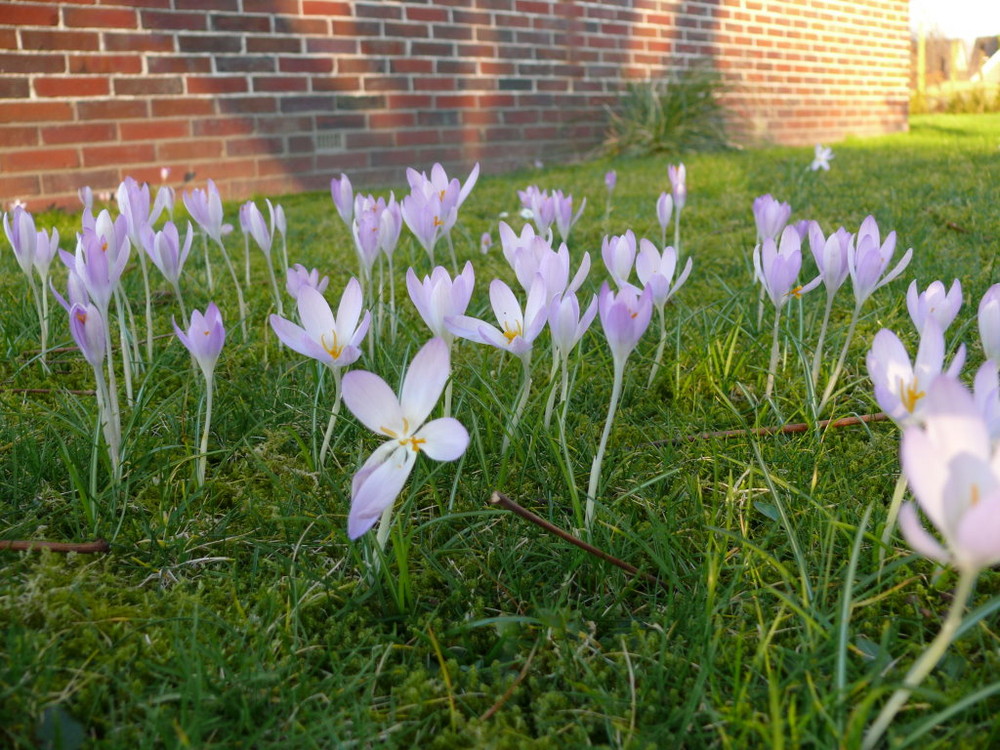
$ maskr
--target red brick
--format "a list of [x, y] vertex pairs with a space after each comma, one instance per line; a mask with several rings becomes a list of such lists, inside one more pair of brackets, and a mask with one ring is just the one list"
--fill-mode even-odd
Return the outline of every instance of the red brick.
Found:
[[254, 76], [253, 81], [253, 92], [273, 92], [277, 93], [294, 92], [304, 92], [308, 91], [308, 79], [302, 76]]
[[30, 84], [28, 78], [19, 76], [20, 77], [0, 77], [0, 99], [26, 99], [30, 97]]
[[[239, 12], [239, 0], [212, 0], [211, 5], [212, 10], [218, 12]], [[205, 10], [206, 4], [205, 0], [174, 0], [175, 7], [179, 10], [192, 10], [201, 12]]]
[[80, 165], [79, 156], [76, 149], [66, 148], [61, 149], [43, 148], [12, 152], [0, 155], [0, 168], [7, 172], [22, 172], [26, 171], [35, 172], [50, 170], [75, 168]]
[[351, 16], [350, 2], [335, 2], [327, 0], [303, 0], [302, 5], [302, 14], [307, 15], [344, 16]]
[[167, 74], [200, 73], [207, 74], [212, 72], [211, 58], [207, 56], [146, 56], [146, 62], [149, 74]]
[[380, 130], [412, 127], [416, 123], [414, 113], [410, 112], [391, 112], [373, 113], [369, 115], [369, 126], [373, 129]]
[[272, 14], [276, 13], [288, 16], [293, 16], [298, 14], [299, 8], [298, 0], [243, 0], [243, 11], [246, 13], [263, 13]]
[[152, 111], [151, 113], [153, 118], [188, 116], [188, 117], [210, 115], [215, 114], [215, 100], [211, 98], [201, 98], [179, 97], [181, 98], [155, 99], [151, 102]]
[[176, 76], [162, 77], [139, 76], [135, 77], [113, 78], [114, 95], [121, 96], [178, 95], [184, 93], [181, 79]]
[[280, 72], [289, 73], [331, 73], [333, 70], [333, 62], [330, 58], [308, 57], [283, 57], [278, 58], [278, 68]]
[[103, 32], [105, 49], [110, 52], [138, 51], [143, 52], [175, 52], [175, 41], [173, 36], [165, 34], [149, 33]]
[[3, 6], [3, 23], [18, 27], [29, 26], [57, 26], [59, 22], [59, 7], [53, 3], [43, 5], [5, 2]]
[[228, 97], [219, 100], [219, 109], [221, 114], [237, 114], [241, 115], [273, 113], [277, 111], [277, 103], [274, 96], [239, 96], [237, 97]]
[[68, 60], [70, 73], [85, 74], [138, 74], [142, 72], [142, 61], [138, 55], [69, 55]]
[[442, 143], [441, 132], [437, 129], [431, 129], [429, 130], [402, 131], [397, 134], [397, 145], [400, 147], [406, 147], [420, 145], [429, 145]]
[[241, 76], [187, 76], [187, 93], [192, 94], [213, 94], [242, 93], [248, 90], [246, 78]]
[[[8, 176], [0, 175], [0, 196], [4, 196], [12, 199], [22, 199], [28, 197], [37, 196], [39, 193], [39, 176], [31, 174], [27, 175]], [[28, 208], [33, 211], [37, 208], [29, 203]], [[0, 206], [0, 210], [6, 210], [8, 206]]]
[[327, 77], [311, 77], [311, 90], [317, 92], [356, 92], [360, 91], [361, 82], [359, 77], [355, 76], [331, 76]]
[[196, 140], [174, 141], [166, 141], [158, 143], [156, 148], [158, 161], [180, 161], [204, 159], [218, 159], [222, 154], [222, 140], [213, 140], [200, 139]]
[[240, 37], [223, 34], [212, 34], [194, 35], [180, 34], [178, 38], [178, 51], [185, 52], [228, 53], [236, 54], [242, 52]]
[[196, 120], [192, 122], [192, 135], [196, 137], [223, 137], [235, 135], [246, 135], [254, 132], [254, 126], [251, 121], [241, 118], [218, 119]]
[[26, 102], [0, 102], [0, 122], [6, 123], [23, 122], [39, 123], [44, 122], [64, 121], [73, 119], [73, 106], [65, 102], [24, 101]]
[[203, 12], [183, 12], [147, 10], [141, 13], [143, 27], [152, 30], [176, 30], [203, 31], [207, 30], [207, 14]]
[[260, 15], [229, 15], [213, 14], [211, 18], [211, 28], [216, 31], [251, 33], [267, 33], [271, 31], [271, 25], [270, 16]]
[[122, 141], [135, 141], [140, 140], [157, 141], [163, 139], [174, 139], [190, 137], [190, 124], [188, 120], [174, 119], [154, 119], [149, 121], [139, 122], [131, 122], [121, 123], [119, 128]]
[[42, 139], [45, 144], [79, 144], [115, 140], [117, 135], [115, 123], [96, 123], [64, 124], [56, 126], [42, 127], [41, 132]]
[[18, 49], [18, 40], [16, 31], [13, 28], [7, 29], [0, 28], [0, 49], [14, 50]]
[[37, 145], [39, 141], [39, 128], [34, 126], [8, 126], [4, 127], [0, 127], [0, 142], [5, 149], [10, 148], [24, 147]]
[[119, 144], [107, 146], [83, 147], [84, 167], [94, 167], [129, 164], [136, 163], [151, 162], [155, 161], [155, 149], [152, 143], [135, 143], [126, 145]]
[[63, 8], [63, 22], [68, 27], [106, 28], [117, 29], [132, 29], [137, 28], [137, 12], [129, 9], [105, 8]]
[[250, 156], [269, 153], [282, 153], [284, 149], [284, 140], [280, 137], [271, 137], [267, 138], [253, 137], [251, 138], [230, 138], [225, 141], [225, 151], [227, 156]]
[[37, 50], [42, 51], [65, 50], [97, 51], [99, 47], [99, 38], [97, 32], [85, 31], [37, 30], [22, 29], [20, 33], [24, 50]]
[[302, 39], [295, 37], [285, 37], [265, 36], [257, 37], [249, 36], [246, 38], [247, 52], [252, 54], [265, 52], [270, 53], [301, 53], [303, 44]]
[[[42, 175], [42, 192], [47, 195], [63, 193], [75, 193], [78, 188], [88, 184], [98, 192], [101, 188], [112, 190], [121, 182], [121, 176], [117, 169], [94, 170], [66, 172], [63, 171]], [[76, 207], [79, 203], [77, 198]]]
[[13, 52], [15, 53], [0, 53], [0, 73], [61, 73], [66, 71], [66, 56], [59, 54], [28, 54]]
[[84, 100], [76, 103], [79, 120], [121, 120], [147, 117], [149, 113], [146, 101], [132, 100], [111, 99], [99, 100]]
[[33, 82], [35, 93], [41, 97], [79, 97], [77, 98], [107, 96], [109, 92], [108, 78], [101, 76], [61, 76], [59, 77], [36, 77]]

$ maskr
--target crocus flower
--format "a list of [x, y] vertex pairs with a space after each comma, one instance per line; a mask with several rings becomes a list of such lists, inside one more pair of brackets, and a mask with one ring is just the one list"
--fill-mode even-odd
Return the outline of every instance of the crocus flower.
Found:
[[580, 207], [574, 216], [572, 208], [573, 199], [572, 195], [564, 195], [561, 190], [554, 191], [551, 201], [554, 212], [555, 222], [561, 238], [564, 242], [568, 241], [571, 228], [578, 221], [586, 207], [586, 197], [581, 201]]
[[976, 372], [973, 385], [973, 395], [974, 401], [987, 426], [991, 441], [996, 445], [1000, 439], [1000, 369], [994, 360], [987, 360]]
[[85, 229], [78, 239], [75, 255], [71, 255], [64, 251], [60, 251], [60, 257], [66, 266], [74, 271], [86, 289], [88, 295], [98, 306], [102, 313], [106, 317], [111, 298], [129, 258], [130, 246], [128, 238], [124, 236], [116, 251], [93, 230]]
[[656, 204], [656, 211], [658, 222], [661, 227], [661, 244], [666, 244], [666, 230], [673, 213], [673, 200], [672, 195], [664, 191], [660, 194]]
[[450, 346], [454, 337], [444, 321], [449, 317], [465, 315], [474, 287], [474, 271], [471, 262], [467, 261], [462, 272], [452, 280], [446, 269], [440, 266], [435, 267], [430, 275], [419, 280], [412, 268], [407, 270], [406, 282], [411, 300], [433, 336], [441, 339]]
[[597, 313], [597, 296], [593, 296], [590, 304], [581, 316], [579, 301], [575, 293], [569, 293], [553, 298], [549, 304], [547, 317], [549, 323], [553, 346], [559, 359], [565, 359], [580, 340], [591, 324]]
[[957, 315], [962, 303], [962, 293], [960, 281], [955, 279], [947, 293], [942, 281], [933, 281], [924, 292], [918, 292], [917, 282], [913, 280], [907, 291], [906, 299], [908, 312], [917, 330], [921, 331], [927, 319], [932, 316], [939, 325], [942, 331], [946, 331]]
[[320, 278], [318, 269], [307, 270], [302, 264], [296, 263], [286, 271], [286, 290], [292, 298], [297, 300], [301, 289], [306, 286], [310, 287], [321, 293], [325, 291], [329, 283], [329, 278], [327, 275]]
[[422, 192], [413, 192], [402, 199], [401, 206], [401, 212], [404, 222], [427, 253], [432, 264], [434, 263], [434, 252], [437, 241], [442, 237], [446, 227], [453, 224], [454, 220], [450, 213], [455, 210], [453, 206], [448, 213], [439, 196], [435, 193], [429, 195]]
[[347, 226], [351, 227], [354, 209], [354, 202], [352, 186], [348, 177], [342, 173], [339, 179], [335, 178], [331, 179], [330, 187], [332, 199], [339, 214], [342, 219]]
[[770, 193], [757, 197], [753, 202], [752, 208], [757, 232], [758, 243], [769, 237], [776, 241], [790, 218], [792, 210], [790, 204], [777, 201]]
[[143, 227], [148, 224], [153, 224], [165, 206], [158, 200], [151, 210], [149, 185], [145, 183], [139, 184], [133, 177], [127, 177], [120, 183], [117, 193], [117, 200], [119, 211], [125, 218], [128, 236], [134, 247], [138, 249], [142, 246], [141, 232]]
[[189, 253], [193, 238], [192, 225], [188, 221], [185, 239], [182, 246], [176, 225], [168, 220], [161, 231], [155, 231], [147, 225], [143, 233], [141, 246], [169, 283], [173, 285], [179, 284], [180, 275]]
[[273, 237], [275, 216], [273, 207], [269, 199], [264, 199], [269, 209], [270, 222], [266, 221], [254, 201], [248, 201], [240, 207], [240, 217], [241, 229], [252, 237], [267, 259], [270, 260]]
[[815, 171], [822, 169], [829, 172], [830, 166], [830, 160], [835, 157], [831, 149], [820, 144], [816, 144], [814, 151], [814, 159], [810, 165], [810, 170]]
[[606, 187], [609, 193], [613, 192], [615, 188], [617, 180], [616, 170], [609, 170], [605, 175], [604, 179]]
[[853, 285], [858, 307], [876, 290], [893, 280], [904, 271], [912, 256], [912, 248], [908, 249], [897, 265], [890, 272], [885, 273], [896, 247], [896, 232], [890, 232], [884, 243], [880, 243], [879, 229], [874, 217], [868, 216], [862, 223], [857, 236], [855, 245], [851, 247], [848, 256], [848, 269]]
[[229, 233], [232, 229], [231, 225], [223, 223], [223, 209], [220, 194], [213, 180], [208, 178], [206, 190], [194, 189], [183, 194], [183, 200], [186, 208], [191, 216], [207, 235], [222, 246], [222, 235]]
[[57, 229], [53, 228], [50, 234], [43, 230], [38, 230], [33, 265], [43, 285], [47, 283], [51, 262], [58, 251], [60, 236]]
[[92, 210], [94, 197], [92, 189], [88, 186], [85, 186], [78, 189], [78, 196], [83, 206], [84, 211], [87, 212]]
[[973, 573], [1000, 562], [1000, 447], [993, 448], [987, 424], [967, 390], [954, 378], [940, 377], [931, 384], [927, 393], [924, 424], [908, 426], [903, 434], [900, 453], [903, 470], [918, 505], [939, 533], [943, 544], [926, 531], [919, 521], [916, 505], [907, 502], [900, 510], [900, 528], [908, 543], [919, 553], [942, 564], [951, 563], [961, 570]]
[[630, 285], [625, 286], [617, 292], [612, 292], [605, 281], [598, 295], [598, 308], [603, 329], [612, 353], [616, 368], [624, 368], [625, 362], [648, 327], [652, 316], [653, 304], [652, 289], [646, 289], [640, 292]]
[[628, 229], [623, 236], [604, 236], [602, 243], [602, 258], [613, 280], [620, 289], [629, 284], [629, 278], [635, 261], [637, 249], [635, 233]]
[[437, 461], [452, 461], [461, 457], [470, 442], [468, 432], [456, 419], [447, 417], [426, 422], [441, 394], [450, 371], [448, 344], [434, 337], [421, 348], [410, 363], [398, 397], [383, 379], [370, 372], [356, 371], [345, 374], [343, 381], [343, 397], [348, 408], [362, 424], [378, 434], [388, 438], [366, 461], [353, 477], [351, 507], [348, 519], [348, 535], [353, 541], [367, 532], [381, 516], [384, 520], [378, 541], [383, 545], [388, 527], [388, 512], [412, 470], [419, 452]]
[[273, 313], [269, 319], [273, 329], [280, 340], [295, 351], [332, 367], [342, 367], [354, 363], [361, 355], [360, 344], [368, 330], [371, 316], [366, 310], [362, 319], [362, 293], [360, 283], [353, 277], [345, 287], [336, 317], [322, 294], [311, 286], [303, 284], [298, 290], [297, 303], [299, 316], [304, 328]]
[[463, 315], [445, 317], [445, 326], [455, 335], [479, 343], [485, 343], [510, 352], [525, 361], [529, 360], [533, 342], [544, 328], [547, 312], [547, 303], [545, 281], [538, 275], [531, 286], [523, 312], [520, 304], [508, 285], [499, 279], [491, 281], [489, 294], [494, 313], [499, 324], [499, 328], [482, 320]]
[[493, 243], [492, 238], [489, 232], [485, 232], [481, 235], [480, 242], [480, 248], [481, 254], [487, 254]]
[[192, 310], [190, 325], [185, 332], [174, 321], [173, 326], [178, 338], [188, 350], [201, 369], [207, 382], [212, 380], [217, 362], [226, 338], [226, 333], [219, 308], [213, 303], [209, 304], [203, 315], [199, 310]]
[[684, 268], [674, 284], [674, 277], [677, 261], [676, 249], [668, 246], [660, 253], [652, 242], [642, 237], [639, 242], [639, 251], [635, 261], [637, 276], [642, 284], [651, 288], [654, 306], [661, 310], [669, 299], [685, 282], [692, 268], [692, 259], [688, 258]]
[[406, 174], [412, 192], [437, 193], [443, 204], [449, 207], [453, 205], [456, 210], [462, 205], [477, 182], [480, 171], [480, 166], [478, 162], [473, 167], [465, 182], [460, 184], [457, 178], [449, 178], [441, 164], [436, 163], [432, 166], [430, 178], [424, 173], [408, 168]]
[[3, 219], [4, 230], [13, 250], [18, 264], [24, 273], [30, 277], [34, 258], [37, 240], [37, 232], [32, 215], [20, 206], [16, 206], [11, 214], [5, 213]]
[[96, 370], [102, 370], [106, 351], [106, 339], [105, 322], [100, 310], [91, 302], [85, 305], [73, 304], [69, 311], [69, 328], [73, 338], [87, 362]]
[[398, 244], [403, 222], [400, 204], [391, 192], [390, 197], [379, 217], [379, 225], [378, 236], [380, 249], [390, 261]]
[[920, 422], [926, 405], [924, 400], [932, 381], [944, 372], [950, 377], [957, 377], [965, 361], [965, 347], [961, 344], [948, 369], [944, 369], [945, 344], [942, 330], [934, 318], [928, 318], [920, 334], [920, 341], [916, 358], [912, 363], [904, 345], [892, 331], [883, 328], [875, 335], [871, 349], [866, 358], [867, 368], [874, 387], [875, 398], [881, 409], [899, 426]]
[[823, 276], [818, 276], [802, 287], [796, 284], [802, 261], [799, 235], [793, 227], [785, 227], [779, 245], [773, 239], [765, 238], [761, 244], [755, 247], [753, 257], [756, 278], [763, 286], [767, 295], [778, 309], [792, 296], [800, 296], [819, 285]]
[[671, 185], [674, 204], [678, 212], [682, 210], [686, 202], [686, 170], [683, 162], [676, 165], [668, 165], [668, 175]]
[[978, 323], [981, 341], [987, 359], [1000, 363], [1000, 284], [995, 284], [988, 289], [981, 299], [978, 309]]
[[810, 249], [820, 274], [821, 279], [828, 294], [833, 295], [842, 285], [849, 274], [848, 263], [848, 251], [854, 237], [842, 227], [828, 237], [824, 237], [822, 230], [817, 221], [809, 222], [808, 235]]

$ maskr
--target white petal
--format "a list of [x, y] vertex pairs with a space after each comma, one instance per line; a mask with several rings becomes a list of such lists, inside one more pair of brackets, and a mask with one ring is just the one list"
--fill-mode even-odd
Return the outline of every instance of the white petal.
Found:
[[460, 457], [465, 451], [469, 442], [469, 435], [464, 426], [454, 418], [442, 418], [430, 421], [420, 429], [415, 437], [427, 440], [420, 448], [429, 458], [439, 461], [453, 461]]
[[367, 472], [356, 485], [348, 518], [348, 535], [351, 540], [356, 539], [371, 529], [382, 514], [396, 499], [412, 470], [416, 457], [416, 452], [399, 446], [394, 450], [389, 452], [382, 463], [374, 469], [368, 467], [361, 470]]
[[916, 507], [913, 503], [907, 502], [902, 505], [898, 517], [899, 526], [905, 540], [918, 553], [930, 559], [943, 564], [949, 561], [950, 555], [940, 543], [922, 526], [917, 513]]
[[383, 379], [372, 373], [361, 370], [348, 372], [344, 377], [342, 384], [342, 396], [345, 404], [358, 420], [374, 432], [392, 437], [396, 437], [404, 434], [403, 413], [395, 394]]
[[410, 434], [423, 424], [439, 399], [450, 374], [450, 362], [448, 346], [441, 338], [432, 338], [417, 352], [410, 364], [404, 379], [400, 394], [400, 405], [404, 416], [408, 423]]

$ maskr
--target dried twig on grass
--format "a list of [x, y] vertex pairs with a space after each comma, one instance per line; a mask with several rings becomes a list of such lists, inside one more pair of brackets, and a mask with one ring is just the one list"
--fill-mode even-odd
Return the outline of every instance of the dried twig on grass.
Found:
[[69, 543], [33, 540], [0, 540], [0, 550], [27, 551], [46, 549], [54, 552], [65, 553], [75, 552], [83, 554], [102, 554], [110, 551], [110, 545], [105, 539], [99, 539], [92, 542], [80, 543]]

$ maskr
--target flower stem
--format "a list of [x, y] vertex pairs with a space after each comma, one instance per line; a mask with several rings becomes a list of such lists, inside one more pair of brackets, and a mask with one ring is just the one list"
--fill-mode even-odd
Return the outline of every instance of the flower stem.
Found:
[[551, 416], [555, 402], [557, 390], [557, 385], [555, 379], [560, 358], [557, 350], [554, 347], [552, 364], [548, 378], [549, 388], [549, 394], [546, 403], [543, 423], [546, 430], [550, 427], [551, 420]]
[[511, 419], [510, 423], [505, 431], [501, 449], [501, 455], [505, 455], [509, 447], [512, 434], [516, 430], [527, 403], [530, 392], [531, 382], [531, 354], [530, 351], [522, 357], [523, 369], [523, 380], [521, 389]]
[[665, 345], [666, 334], [664, 305], [658, 308], [660, 329], [660, 335], [654, 359], [654, 363], [650, 371], [647, 384], [647, 388], [651, 387], [661, 364]]
[[207, 234], [202, 233], [206, 266], [206, 280], [208, 288], [210, 294], [214, 293], [214, 285], [209, 247]]
[[188, 317], [179, 284], [180, 283], [173, 283], [173, 288], [181, 310], [182, 316], [182, 324], [184, 329], [187, 330], [188, 326]]
[[569, 404], [568, 391], [568, 359], [564, 359], [562, 371], [562, 407], [559, 418], [559, 434], [563, 457], [565, 462], [571, 501], [577, 526], [581, 526], [584, 520], [583, 511], [580, 502], [566, 437], [566, 422]]
[[153, 358], [153, 331], [151, 301], [151, 296], [148, 271], [145, 255], [145, 250], [140, 248], [137, 253], [140, 261], [140, 268], [143, 280], [145, 299], [146, 346], [147, 361], [151, 363]]
[[335, 392], [334, 403], [332, 407], [331, 414], [324, 436], [317, 463], [317, 469], [323, 465], [331, 440], [341, 403], [341, 383], [342, 375], [339, 367], [330, 367], [333, 373]]
[[681, 211], [679, 208], [676, 212], [674, 231], [674, 246], [677, 256], [678, 268], [681, 260], [681, 242], [680, 238], [681, 226]]
[[271, 258], [269, 254], [265, 254], [266, 261], [275, 302], [277, 313], [279, 316], [283, 316], [283, 306], [273, 267]]
[[392, 503], [384, 510], [380, 518], [379, 525], [377, 531], [376, 540], [379, 551], [384, 551], [391, 528], [391, 519], [395, 503]]
[[781, 305], [776, 306], [772, 342], [767, 381], [764, 396], [765, 400], [769, 398], [773, 390], [779, 355], [780, 325], [780, 321]]
[[617, 405], [621, 395], [624, 376], [624, 362], [620, 363], [616, 360], [614, 364], [613, 387], [605, 423], [597, 452], [594, 457], [591, 469], [587, 494], [585, 521], [585, 527], [588, 533], [591, 531], [595, 509], [595, 504], [601, 472], [601, 468]]
[[128, 403], [130, 407], [134, 405], [134, 398], [131, 363], [132, 351], [129, 345], [126, 329], [126, 317], [123, 311], [122, 294], [121, 296], [120, 287], [115, 290], [115, 300], [116, 312], [119, 324], [119, 334], [123, 367], [123, 375], [125, 383], [126, 397]]
[[240, 315], [240, 324], [244, 342], [248, 342], [247, 319], [247, 310], [242, 291], [236, 271], [221, 239], [217, 242], [231, 275], [236, 290]]
[[837, 363], [823, 394], [817, 411], [822, 412], [833, 393], [846, 359], [849, 347], [854, 334], [859, 317], [861, 305], [857, 304], [854, 309], [849, 325], [845, 340], [838, 359]]
[[825, 338], [827, 332], [832, 309], [834, 293], [828, 293], [824, 315], [819, 334], [814, 355], [811, 374], [813, 390], [815, 391], [818, 381], [821, 364]]
[[879, 570], [881, 571], [885, 555], [885, 550], [888, 545], [895, 527], [901, 505], [907, 485], [906, 477], [901, 473], [897, 480], [889, 508], [884, 529], [881, 538], [882, 545], [879, 551]]
[[199, 452], [196, 480], [199, 487], [204, 485], [206, 474], [208, 441], [211, 422], [213, 402], [213, 385], [214, 377], [206, 379], [206, 402], [204, 423]]
[[977, 577], [977, 570], [962, 568], [960, 572], [959, 580], [951, 606], [939, 633], [925, 651], [911, 667], [904, 680], [902, 686], [895, 691], [867, 732], [862, 745], [863, 750], [870, 750], [875, 747], [899, 711], [907, 701], [910, 695], [936, 666], [951, 643], [961, 623], [962, 615]]

